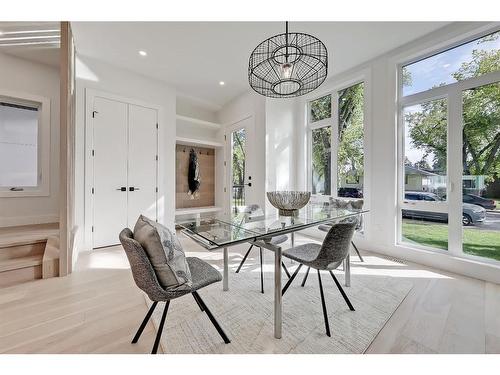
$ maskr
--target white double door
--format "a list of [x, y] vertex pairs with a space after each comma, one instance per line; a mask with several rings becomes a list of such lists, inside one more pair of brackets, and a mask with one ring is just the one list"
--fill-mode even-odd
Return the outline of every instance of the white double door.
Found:
[[92, 158], [94, 174], [93, 193], [93, 248], [115, 245], [119, 243], [118, 235], [123, 228], [128, 227], [132, 229], [139, 215], [142, 214], [157, 221], [157, 175], [158, 151], [157, 110], [124, 102], [96, 96], [94, 99], [92, 116], [93, 124], [93, 154]]

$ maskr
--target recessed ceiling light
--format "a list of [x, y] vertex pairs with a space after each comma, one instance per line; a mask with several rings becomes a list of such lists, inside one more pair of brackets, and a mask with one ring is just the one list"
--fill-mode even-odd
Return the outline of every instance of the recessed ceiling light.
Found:
[[139, 54], [142, 56], [147, 56], [147, 52], [142, 50], [140, 52], [139, 50]]
[[225, 84], [225, 82], [224, 81], [220, 81], [219, 84], [220, 86], [224, 86]]

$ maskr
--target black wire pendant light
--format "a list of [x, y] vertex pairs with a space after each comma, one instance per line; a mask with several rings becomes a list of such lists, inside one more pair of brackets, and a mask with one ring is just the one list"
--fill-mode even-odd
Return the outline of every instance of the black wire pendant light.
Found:
[[328, 54], [325, 45], [317, 38], [308, 34], [288, 32], [288, 22], [286, 22], [286, 32], [267, 39], [258, 45], [250, 55], [248, 75], [249, 83], [253, 90], [267, 97], [282, 98], [301, 96], [314, 90], [322, 84], [326, 78], [328, 69]]

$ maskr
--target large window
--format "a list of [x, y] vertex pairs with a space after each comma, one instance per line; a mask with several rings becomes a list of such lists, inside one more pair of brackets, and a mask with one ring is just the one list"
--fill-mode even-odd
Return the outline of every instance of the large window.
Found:
[[316, 129], [312, 129], [312, 194], [331, 195], [331, 144], [332, 136], [331, 134], [332, 126], [326, 126]]
[[0, 143], [2, 146], [0, 149], [0, 186], [12, 188], [32, 187], [38, 185], [38, 157], [37, 159], [38, 146], [37, 142], [38, 136], [38, 108], [13, 104], [4, 102], [0, 102]]
[[462, 91], [463, 124], [462, 155], [462, 186], [464, 211], [463, 216], [463, 251], [468, 254], [490, 258], [500, 261], [500, 82], [490, 84]]
[[332, 143], [332, 95], [328, 94], [310, 102], [308, 107], [309, 111], [308, 115], [310, 130], [310, 154], [311, 162], [310, 179], [311, 193], [317, 195], [331, 195], [331, 189]]
[[403, 96], [410, 95], [437, 87], [468, 79], [471, 75], [473, 69], [475, 77], [498, 70], [498, 62], [494, 58], [500, 47], [500, 32], [496, 32], [486, 36], [478, 38], [472, 41], [404, 66], [402, 69], [402, 80], [403, 85], [402, 90]]
[[500, 34], [498, 31], [413, 63], [402, 65], [400, 69], [400, 152], [400, 238], [403, 243], [443, 250], [459, 256], [471, 256], [500, 260], [500, 213], [498, 205], [500, 198]]
[[364, 83], [361, 82], [334, 92], [310, 102], [308, 106], [309, 110], [310, 148], [310, 184], [312, 194], [321, 195], [335, 195], [341, 197], [359, 198], [363, 197], [364, 174]]
[[331, 95], [327, 95], [318, 99], [317, 99], [310, 102], [310, 122], [312, 123], [323, 120], [331, 118]]
[[434, 194], [441, 198], [446, 200], [447, 177], [447, 99], [436, 99], [403, 108], [404, 132], [404, 163], [405, 183], [404, 188], [405, 194], [417, 192]]
[[337, 195], [340, 197], [346, 197], [359, 198], [363, 197], [364, 167], [364, 83], [359, 83], [338, 92], [338, 129], [337, 178], [338, 182], [337, 189]]
[[33, 195], [45, 195], [48, 191], [48, 172], [50, 121], [48, 103], [46, 99], [40, 98], [40, 101], [34, 101], [23, 98], [14, 98], [0, 95], [0, 196]]

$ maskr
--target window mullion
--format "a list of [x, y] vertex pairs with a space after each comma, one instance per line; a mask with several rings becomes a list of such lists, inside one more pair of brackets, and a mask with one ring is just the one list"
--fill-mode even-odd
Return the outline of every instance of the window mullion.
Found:
[[447, 167], [448, 173], [448, 200], [449, 204], [448, 215], [448, 231], [449, 241], [448, 247], [451, 254], [458, 255], [462, 255], [462, 216], [463, 212], [462, 201], [462, 108], [462, 95], [459, 87], [455, 87], [450, 92], [448, 98], [448, 158], [447, 156], [448, 163]]
[[339, 96], [337, 91], [332, 94], [332, 130], [331, 134], [332, 138], [331, 143], [331, 196], [337, 197], [338, 191], [338, 160], [339, 138]]

